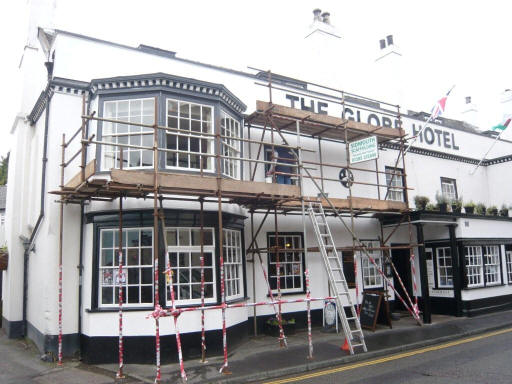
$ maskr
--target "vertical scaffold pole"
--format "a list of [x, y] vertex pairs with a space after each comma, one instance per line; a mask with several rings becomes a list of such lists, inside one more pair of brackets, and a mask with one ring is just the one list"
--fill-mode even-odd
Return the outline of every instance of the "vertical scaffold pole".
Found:
[[313, 359], [313, 347], [312, 340], [311, 317], [311, 305], [310, 298], [311, 300], [310, 287], [309, 272], [306, 268], [305, 274], [306, 280], [306, 288], [307, 310], [307, 316], [308, 338], [308, 359]]
[[[201, 307], [204, 308], [205, 302], [205, 278], [204, 267], [205, 263], [204, 258], [204, 203], [203, 198], [200, 198], [200, 256], [201, 278]], [[205, 313], [204, 309], [201, 309], [201, 362], [204, 363], [206, 362], [206, 352], [205, 329]]]
[[[155, 96], [154, 101], [153, 152], [154, 182], [153, 196], [154, 204], [153, 218], [154, 216], [153, 227], [154, 235], [153, 233], [154, 261], [154, 304], [155, 312], [159, 307], [160, 298], [159, 295], [159, 233], [158, 219], [159, 215], [158, 208], [158, 196], [159, 192], [158, 179], [158, 117], [158, 100]], [[160, 352], [160, 340], [159, 317], [155, 316], [155, 332], [156, 366], [156, 372], [155, 383], [160, 383], [161, 379]]]
[[277, 209], [275, 205], [274, 210], [274, 226], [275, 226], [274, 250], [276, 257], [276, 274], [277, 286], [278, 308], [278, 312], [277, 314], [280, 331], [280, 335], [279, 339], [281, 347], [285, 347], [287, 344], [283, 330], [282, 323], [281, 285], [280, 282], [280, 267], [281, 249], [279, 245], [279, 234], [278, 230]]
[[[63, 239], [63, 221], [64, 199], [65, 198], [61, 197], [60, 205], [59, 218], [59, 244], [58, 267], [58, 366], [62, 366], [62, 332], [62, 303], [63, 297], [62, 282], [63, 274], [62, 268]], [[61, 168], [60, 183], [62, 189], [64, 186], [65, 153], [66, 142], [65, 139], [65, 133], [62, 136], [62, 145]]]
[[218, 213], [218, 227], [219, 249], [219, 263], [221, 279], [222, 321], [222, 330], [223, 348], [224, 358], [222, 367], [218, 370], [221, 374], [231, 374], [228, 365], [227, 337], [226, 322], [226, 303], [225, 280], [224, 260], [223, 229], [222, 204], [222, 179], [221, 160], [220, 156], [222, 148], [221, 145], [220, 128], [220, 124], [217, 124], [217, 130], [216, 134], [217, 148], [218, 148], [216, 158], [217, 168], [216, 172], [217, 176]]
[[[122, 197], [120, 194], [119, 199], [119, 236], [118, 259], [118, 285], [119, 293], [118, 291], [119, 317], [119, 338], [118, 343], [119, 351], [118, 349], [119, 359], [119, 367], [116, 376], [117, 379], [121, 379], [124, 378], [123, 370], [124, 360], [123, 328], [123, 268], [123, 206]], [[123, 160], [122, 155], [123, 148], [121, 148], [121, 164]]]

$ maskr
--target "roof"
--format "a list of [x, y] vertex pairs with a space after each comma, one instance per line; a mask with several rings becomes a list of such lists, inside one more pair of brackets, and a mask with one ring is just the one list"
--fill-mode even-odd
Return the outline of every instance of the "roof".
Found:
[[4, 185], [0, 186], [0, 210], [5, 210], [6, 208], [6, 201], [7, 189], [7, 185]]

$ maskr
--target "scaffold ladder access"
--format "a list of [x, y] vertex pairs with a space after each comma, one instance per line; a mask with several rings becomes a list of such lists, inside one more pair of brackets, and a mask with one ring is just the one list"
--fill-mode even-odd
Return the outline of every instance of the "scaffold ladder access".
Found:
[[[346, 338], [350, 354], [354, 354], [354, 347], [362, 347], [365, 353], [367, 351], [364, 336], [356, 310], [352, 302], [347, 282], [344, 275], [342, 263], [337, 251], [321, 202], [309, 202], [308, 213], [312, 223], [317, 241], [319, 245], [319, 249], [322, 256], [329, 279], [329, 283], [336, 301], [336, 306]], [[351, 317], [347, 317], [343, 304], [343, 297], [345, 297], [350, 309]]]

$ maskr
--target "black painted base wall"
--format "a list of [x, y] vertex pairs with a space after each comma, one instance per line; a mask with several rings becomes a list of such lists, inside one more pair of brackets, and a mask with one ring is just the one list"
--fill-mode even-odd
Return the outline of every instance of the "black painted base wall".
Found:
[[15, 338], [19, 338], [23, 337], [23, 321], [10, 321], [2, 317], [2, 327], [4, 330], [8, 338], [14, 339]]
[[[118, 362], [118, 337], [92, 337], [81, 335], [82, 360], [86, 363], [91, 364], [110, 363], [114, 363]], [[144, 363], [153, 364], [155, 361], [155, 336], [129, 336], [124, 338], [124, 359], [125, 363]], [[181, 341], [183, 356], [184, 359], [200, 358], [201, 354], [201, 333], [199, 332], [181, 334]], [[160, 336], [161, 358], [162, 364], [176, 362], [178, 358], [176, 344], [176, 339], [175, 335]], [[229, 351], [234, 349], [247, 339], [248, 335], [247, 322], [243, 322], [228, 328], [227, 329], [227, 340]], [[207, 356], [219, 355], [223, 352], [222, 347], [222, 330], [206, 331]]]
[[473, 316], [505, 310], [512, 309], [512, 295], [507, 295], [501, 296], [479, 299], [470, 301], [462, 301], [462, 309], [463, 315], [471, 317]]
[[[307, 311], [301, 311], [299, 312], [295, 312], [285, 313], [282, 315], [285, 320], [295, 319], [295, 324], [296, 329], [300, 329], [307, 328]], [[265, 325], [267, 320], [276, 316], [273, 315], [266, 315], [262, 316], [257, 316], [257, 330], [258, 334], [264, 333], [265, 329]], [[311, 311], [311, 315], [312, 325], [322, 325], [323, 317], [323, 313], [322, 309], [315, 309]], [[247, 322], [248, 326], [248, 334], [252, 336], [254, 333], [254, 316], [249, 317]]]

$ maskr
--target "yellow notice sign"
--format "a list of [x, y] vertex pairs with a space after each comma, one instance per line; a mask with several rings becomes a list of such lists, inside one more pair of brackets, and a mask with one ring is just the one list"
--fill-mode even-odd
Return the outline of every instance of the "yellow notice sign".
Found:
[[366, 161], [376, 159], [378, 158], [377, 136], [371, 136], [366, 138], [356, 141], [349, 143], [349, 149], [350, 163], [352, 164]]

